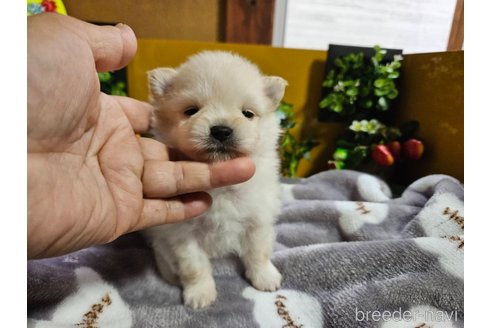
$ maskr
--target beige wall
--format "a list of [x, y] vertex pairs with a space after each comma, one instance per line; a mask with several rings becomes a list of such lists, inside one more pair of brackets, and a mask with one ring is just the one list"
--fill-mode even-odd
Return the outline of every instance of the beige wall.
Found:
[[223, 41], [225, 11], [224, 0], [144, 0], [140, 1], [120, 0], [107, 0], [103, 1], [87, 0], [63, 0], [69, 15], [83, 20], [92, 22], [115, 23], [121, 22], [127, 24], [133, 28], [138, 38], [150, 38], [207, 41]]

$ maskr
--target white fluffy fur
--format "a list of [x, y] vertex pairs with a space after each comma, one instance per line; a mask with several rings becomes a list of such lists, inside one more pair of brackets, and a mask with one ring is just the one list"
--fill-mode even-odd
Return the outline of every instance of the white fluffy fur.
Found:
[[[155, 109], [152, 124], [156, 138], [177, 149], [193, 160], [210, 162], [224, 160], [243, 155], [251, 157], [256, 165], [256, 174], [245, 183], [209, 191], [213, 199], [213, 206], [201, 217], [184, 222], [148, 229], [144, 233], [153, 246], [157, 264], [162, 276], [170, 282], [180, 282], [183, 287], [184, 303], [194, 308], [202, 308], [212, 303], [217, 295], [210, 259], [233, 253], [240, 257], [246, 270], [245, 275], [258, 290], [271, 291], [278, 289], [281, 281], [281, 275], [270, 260], [275, 235], [273, 225], [280, 208], [279, 192], [279, 161], [276, 149], [280, 128], [274, 111], [283, 96], [286, 83], [282, 78], [262, 75], [256, 66], [240, 56], [228, 52], [206, 51], [193, 56], [177, 69], [157, 68], [148, 73], [151, 99]], [[230, 127], [233, 131], [230, 144], [224, 147], [210, 136], [210, 128], [217, 125]], [[194, 105], [200, 110], [192, 116], [185, 115], [185, 111]], [[256, 115], [252, 118], [246, 118], [242, 111], [251, 111]]]

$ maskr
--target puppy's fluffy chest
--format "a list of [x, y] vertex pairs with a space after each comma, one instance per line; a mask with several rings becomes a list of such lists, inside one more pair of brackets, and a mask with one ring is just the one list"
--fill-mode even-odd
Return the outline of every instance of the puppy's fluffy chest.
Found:
[[274, 179], [268, 179], [272, 181], [261, 181], [260, 177], [256, 175], [253, 179], [245, 183], [235, 186], [220, 188], [210, 191], [213, 201], [212, 207], [201, 217], [193, 221], [194, 229], [194, 234], [198, 242], [211, 257], [220, 257], [232, 253], [241, 254], [241, 250], [243, 249], [242, 240], [245, 234], [249, 229], [262, 225], [272, 225], [275, 217], [275, 209], [278, 208], [278, 182]]

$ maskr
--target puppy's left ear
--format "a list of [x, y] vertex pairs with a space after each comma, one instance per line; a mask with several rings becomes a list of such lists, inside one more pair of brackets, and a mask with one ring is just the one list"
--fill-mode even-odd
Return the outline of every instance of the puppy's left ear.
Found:
[[288, 84], [288, 82], [282, 78], [277, 76], [263, 76], [263, 87], [266, 95], [271, 101], [275, 110], [284, 96], [285, 88]]
[[163, 96], [168, 89], [171, 84], [172, 80], [176, 74], [176, 70], [172, 68], [157, 68], [147, 72], [149, 90], [152, 97], [157, 98]]

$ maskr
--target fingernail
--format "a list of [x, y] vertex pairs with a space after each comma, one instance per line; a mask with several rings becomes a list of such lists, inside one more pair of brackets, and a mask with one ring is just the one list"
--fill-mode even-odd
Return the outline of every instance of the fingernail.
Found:
[[125, 30], [129, 28], [130, 27], [126, 24], [122, 23], [119, 23], [114, 26], [121, 30]]

